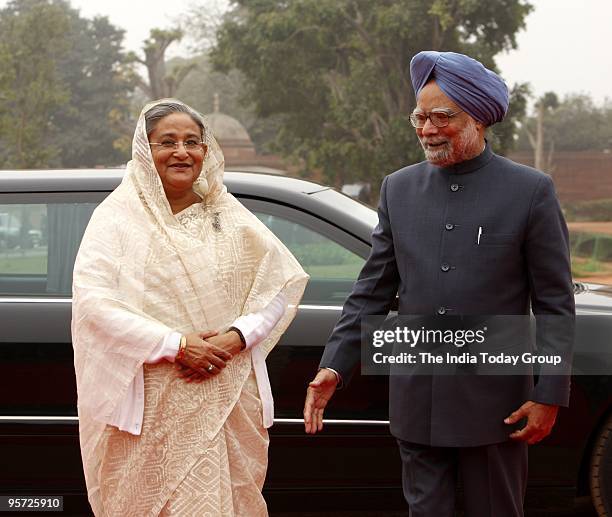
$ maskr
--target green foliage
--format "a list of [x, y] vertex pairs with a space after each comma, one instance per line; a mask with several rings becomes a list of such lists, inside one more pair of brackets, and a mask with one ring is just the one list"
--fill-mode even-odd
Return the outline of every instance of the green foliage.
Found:
[[604, 234], [600, 234], [591, 232], [582, 232], [573, 232], [570, 239], [571, 253], [577, 257], [585, 257], [594, 262], [600, 261], [609, 262], [612, 258], [612, 236]]
[[193, 63], [194, 67], [192, 71], [181, 84], [175, 95], [204, 114], [212, 113], [214, 109], [214, 95], [218, 94], [219, 98], [220, 112], [234, 117], [244, 125], [259, 152], [264, 153], [269, 150], [267, 144], [274, 139], [278, 130], [278, 123], [275, 117], [264, 119], [256, 117], [253, 113], [252, 106], [246, 106], [242, 103], [240, 98], [244, 85], [244, 79], [241, 73], [235, 69], [226, 74], [213, 70], [208, 57], [204, 54], [189, 60], [174, 58], [168, 62], [168, 66], [172, 67], [186, 63]]
[[47, 273], [47, 253], [39, 253], [30, 255], [23, 252], [16, 256], [8, 255], [0, 257], [0, 271], [2, 271], [3, 275], [43, 275]]
[[[555, 151], [580, 151], [612, 149], [612, 103], [608, 102], [600, 106], [595, 105], [591, 97], [585, 94], [571, 94], [566, 96], [560, 101], [549, 98], [544, 100], [547, 109], [545, 113], [544, 122], [545, 146], [548, 150], [553, 143]], [[522, 150], [530, 150], [531, 148], [526, 131], [520, 131], [517, 147]], [[533, 133], [536, 124], [535, 115], [524, 119], [525, 128]]]
[[102, 165], [118, 165], [127, 160], [128, 156], [117, 144], [123, 134], [131, 134], [133, 129], [129, 117], [129, 97], [134, 85], [122, 46], [124, 31], [115, 27], [103, 16], [90, 20], [79, 17], [78, 12], [70, 9], [71, 29], [67, 37], [69, 48], [57, 64], [60, 75], [70, 91], [70, 100], [67, 106], [53, 114], [57, 129], [51, 136], [61, 149], [60, 159], [62, 167], [92, 167]]
[[505, 155], [515, 147], [515, 137], [520, 131], [520, 124], [525, 115], [530, 90], [528, 84], [524, 83], [517, 83], [510, 91], [510, 102], [507, 114], [503, 121], [491, 127], [488, 131], [488, 138], [495, 152], [499, 154]]
[[295, 244], [291, 245], [291, 251], [302, 265], [303, 264], [310, 266], [337, 265], [359, 264], [363, 263], [363, 259], [344, 248], [332, 242], [323, 242], [321, 243]]
[[110, 24], [106, 18], [85, 19], [64, 0], [12, 0], [5, 9], [0, 10], [0, 93], [0, 152], [4, 168], [82, 167], [100, 165], [116, 165], [126, 160], [126, 154], [116, 149], [115, 141], [125, 128], [121, 123], [128, 115], [129, 92], [134, 88], [125, 68], [126, 60], [121, 48], [124, 33]]
[[139, 80], [139, 85], [151, 100], [163, 98], [174, 97], [181, 83], [197, 65], [187, 60], [178, 60], [168, 72], [165, 54], [169, 46], [182, 40], [184, 34], [182, 29], [176, 28], [167, 30], [156, 28], [150, 30], [150, 37], [143, 43], [144, 60], [139, 58], [134, 54], [130, 54], [130, 58], [139, 62], [146, 67], [148, 75], [148, 83]]
[[610, 235], [584, 231], [572, 231], [570, 234], [570, 246], [572, 261], [572, 276], [576, 278], [586, 277], [601, 274], [608, 276], [612, 273], [612, 238]]
[[538, 104], [542, 104], [546, 109], [556, 109], [559, 105], [559, 100], [557, 94], [553, 92], [546, 92], [538, 102]]
[[572, 277], [576, 279], [580, 279], [586, 277], [592, 276], [594, 274], [600, 273], [604, 271], [607, 272], [609, 268], [604, 268], [604, 266], [601, 262], [592, 260], [585, 261], [580, 261], [572, 260]]
[[45, 137], [55, 127], [50, 115], [57, 109], [66, 105], [69, 99], [69, 92], [55, 64], [68, 45], [64, 34], [69, 30], [70, 22], [63, 3], [30, 0], [12, 2], [0, 12], [0, 107], [0, 152], [4, 168], [27, 168], [43, 166], [58, 155], [59, 149]]
[[[515, 46], [515, 34], [524, 24], [524, 20], [531, 8], [527, 2], [519, 0], [491, 0], [487, 2], [471, 0], [320, 0], [237, 0], [217, 33], [218, 41], [212, 55], [215, 66], [222, 71], [238, 69], [245, 77], [244, 102], [252, 104], [257, 117], [278, 117], [280, 124], [274, 149], [293, 159], [306, 171], [321, 170], [326, 181], [337, 185], [358, 180], [377, 182], [386, 174], [407, 164], [422, 160], [422, 153], [408, 116], [415, 104], [409, 73], [409, 63], [412, 56], [422, 49], [430, 49], [465, 52], [493, 67], [496, 53]], [[508, 148], [512, 140], [513, 120], [496, 134], [498, 149]], [[523, 93], [522, 87], [517, 87], [516, 95]]]
[[297, 244], [290, 245], [290, 249], [300, 264], [302, 264], [306, 271], [314, 279], [328, 278], [332, 279], [345, 279], [354, 280], [357, 276], [363, 265], [363, 259], [342, 247], [332, 242], [321, 242], [319, 243]]
[[603, 222], [608, 222], [612, 221], [612, 199], [599, 199], [601, 200], [586, 201], [575, 203], [570, 203], [562, 207], [567, 221], [572, 222], [586, 222], [590, 221]]

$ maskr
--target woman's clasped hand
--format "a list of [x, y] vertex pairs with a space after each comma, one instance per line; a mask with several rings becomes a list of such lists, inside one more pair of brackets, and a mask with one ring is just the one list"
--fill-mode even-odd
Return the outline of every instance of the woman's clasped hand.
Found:
[[186, 334], [186, 345], [184, 357], [176, 360], [179, 376], [189, 382], [201, 382], [222, 372], [232, 358], [242, 350], [242, 343], [238, 334], [232, 331], [219, 335], [215, 330], [214, 331]]

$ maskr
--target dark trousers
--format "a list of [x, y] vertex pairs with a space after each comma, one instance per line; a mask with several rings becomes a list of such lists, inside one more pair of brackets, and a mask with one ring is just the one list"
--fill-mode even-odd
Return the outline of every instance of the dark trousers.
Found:
[[455, 507], [455, 491], [458, 477], [460, 476], [463, 488], [465, 517], [523, 517], [523, 505], [527, 476], [527, 443], [510, 441], [485, 446], [456, 448], [448, 447], [435, 447], [398, 440], [403, 469], [403, 491], [410, 510], [410, 517], [453, 517]]

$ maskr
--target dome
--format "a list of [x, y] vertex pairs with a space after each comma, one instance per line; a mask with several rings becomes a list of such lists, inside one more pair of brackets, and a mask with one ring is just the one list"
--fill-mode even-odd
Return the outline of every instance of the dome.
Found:
[[219, 107], [219, 96], [216, 92], [214, 95], [214, 104], [213, 113], [204, 115], [214, 136], [221, 146], [242, 147], [253, 147], [253, 144], [245, 127], [236, 119], [226, 114], [220, 112]]
[[221, 142], [229, 142], [236, 143], [240, 142], [247, 145], [252, 145], [252, 142], [247, 131], [241, 123], [236, 119], [228, 115], [219, 112], [215, 112], [205, 116], [209, 126], [217, 140]]

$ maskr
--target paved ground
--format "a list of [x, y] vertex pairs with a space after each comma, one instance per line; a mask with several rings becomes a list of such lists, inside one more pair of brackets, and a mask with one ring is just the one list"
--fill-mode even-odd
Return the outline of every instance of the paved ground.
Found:
[[607, 235], [612, 235], [612, 222], [569, 222], [568, 225], [569, 230], [573, 232], [586, 232]]

